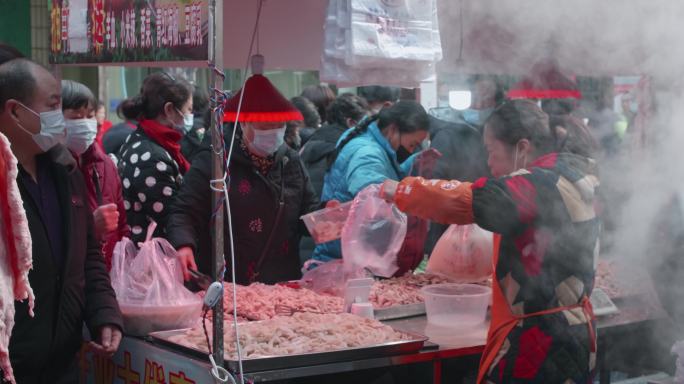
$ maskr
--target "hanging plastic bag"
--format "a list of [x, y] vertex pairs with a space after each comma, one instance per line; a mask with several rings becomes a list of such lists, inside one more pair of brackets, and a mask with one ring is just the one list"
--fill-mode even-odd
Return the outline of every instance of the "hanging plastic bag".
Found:
[[124, 330], [127, 334], [146, 335], [148, 332], [193, 327], [201, 316], [202, 299], [184, 287], [181, 266], [175, 249], [164, 239], [151, 237], [157, 224], [152, 224], [148, 230], [148, 236], [138, 252], [128, 238], [118, 243], [113, 254], [110, 276], [124, 319]]
[[444, 233], [438, 241], [429, 259], [426, 271], [449, 277], [458, 282], [468, 283], [479, 282], [491, 277], [493, 270], [492, 258], [493, 254], [493, 234], [474, 224], [469, 225], [451, 225]]
[[672, 348], [671, 352], [677, 356], [676, 365], [676, 369], [673, 383], [684, 383], [684, 340], [675, 343]]
[[345, 271], [354, 271], [358, 269], [366, 269], [376, 276], [387, 277], [393, 276], [398, 269], [397, 255], [403, 243], [407, 229], [407, 217], [393, 204], [387, 202], [379, 196], [380, 185], [370, 185], [360, 192], [355, 199], [342, 232], [341, 242]]

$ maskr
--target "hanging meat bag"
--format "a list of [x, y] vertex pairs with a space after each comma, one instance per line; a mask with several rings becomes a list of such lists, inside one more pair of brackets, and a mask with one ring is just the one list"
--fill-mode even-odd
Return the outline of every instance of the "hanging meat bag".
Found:
[[360, 192], [354, 200], [348, 217], [342, 232], [341, 243], [345, 271], [356, 271], [363, 268], [376, 276], [385, 277], [392, 277], [398, 269], [397, 256], [405, 237], [407, 229], [407, 217], [393, 204], [387, 202], [379, 196], [380, 185], [370, 185]]

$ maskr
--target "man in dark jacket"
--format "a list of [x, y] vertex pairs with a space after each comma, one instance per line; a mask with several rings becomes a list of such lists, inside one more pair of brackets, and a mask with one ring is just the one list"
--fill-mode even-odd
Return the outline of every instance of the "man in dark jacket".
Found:
[[[487, 156], [480, 132], [475, 128], [465, 123], [461, 124], [440, 119], [430, 115], [430, 131], [431, 147], [439, 151], [443, 156], [437, 160], [432, 177], [436, 179], [468, 181], [474, 181], [479, 178], [490, 175], [487, 166]], [[434, 246], [448, 226], [432, 222], [431, 224], [425, 248], [427, 254], [431, 253]]]
[[111, 155], [117, 155], [121, 147], [124, 143], [126, 139], [136, 128], [137, 123], [134, 121], [125, 121], [111, 127], [103, 136], [103, 148], [106, 154]]
[[9, 346], [11, 363], [18, 383], [78, 383], [75, 357], [82, 343], [82, 331], [84, 320], [94, 340], [91, 344], [95, 351], [110, 356], [117, 350], [121, 337], [122, 319], [98, 243], [94, 238], [92, 217], [88, 207], [84, 181], [67, 149], [61, 143], [64, 137], [64, 123], [60, 105], [60, 84], [47, 70], [28, 60], [21, 59], [8, 62], [0, 66], [0, 130], [11, 142], [13, 152], [19, 163], [18, 183], [32, 239], [33, 268], [28, 276], [35, 295], [35, 317], [29, 317], [25, 303], [16, 302], [15, 324]]
[[[229, 192], [236, 257], [238, 283], [247, 284], [255, 281], [271, 283], [299, 278], [299, 239], [306, 230], [299, 217], [318, 208], [319, 203], [305, 170], [297, 153], [286, 145], [282, 143], [273, 155], [266, 157], [258, 157], [250, 152], [240, 129], [237, 133], [230, 168], [230, 183]], [[210, 227], [212, 214], [216, 209], [211, 205], [211, 193], [209, 186], [211, 175], [211, 151], [207, 150], [197, 155], [190, 170], [185, 174], [183, 184], [171, 208], [167, 224], [167, 238], [181, 253], [189, 251], [196, 260], [200, 272], [211, 273]], [[226, 224], [225, 229], [225, 257], [228, 262], [231, 255]], [[228, 130], [224, 136], [229, 141], [232, 133]]]

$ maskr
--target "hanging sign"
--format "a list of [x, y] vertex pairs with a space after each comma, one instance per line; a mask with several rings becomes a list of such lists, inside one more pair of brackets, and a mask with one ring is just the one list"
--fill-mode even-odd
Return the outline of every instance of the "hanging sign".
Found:
[[50, 62], [56, 64], [99, 63], [155, 62], [206, 61], [208, 57], [208, 0], [48, 0], [51, 20]]

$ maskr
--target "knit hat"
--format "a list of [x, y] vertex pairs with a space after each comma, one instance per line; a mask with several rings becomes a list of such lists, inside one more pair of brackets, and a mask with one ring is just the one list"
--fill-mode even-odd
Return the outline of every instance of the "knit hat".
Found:
[[508, 91], [507, 96], [510, 99], [581, 99], [581, 92], [578, 90], [577, 85], [571, 78], [563, 74], [558, 68], [557, 64], [551, 60], [546, 60], [538, 63], [533, 66], [531, 74], [525, 77]]
[[[296, 120], [304, 120], [301, 112], [275, 88], [272, 84], [263, 74], [263, 69], [264, 59], [262, 55], [254, 55], [252, 58], [252, 71], [253, 75], [247, 80], [243, 88], [237, 92], [234, 96], [227, 100], [224, 107], [224, 122], [234, 122], [239, 119], [239, 122], [282, 122]], [[240, 97], [244, 91], [244, 96], [240, 108], [239, 117], [237, 112], [240, 101]]]

